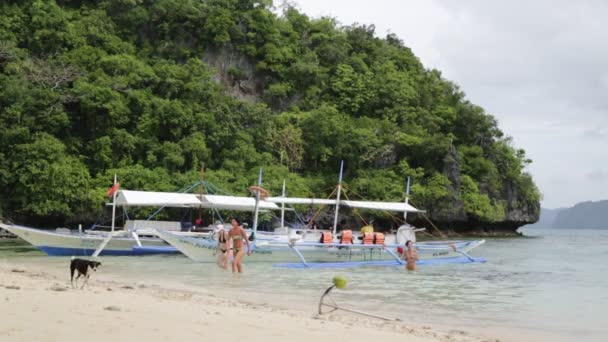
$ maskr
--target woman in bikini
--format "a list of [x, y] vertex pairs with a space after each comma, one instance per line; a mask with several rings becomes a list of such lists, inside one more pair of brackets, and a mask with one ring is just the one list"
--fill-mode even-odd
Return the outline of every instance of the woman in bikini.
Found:
[[406, 265], [406, 269], [411, 271], [415, 270], [416, 265], [416, 261], [420, 258], [418, 258], [418, 254], [416, 250], [413, 246], [413, 242], [410, 240], [406, 241], [406, 246], [407, 250], [405, 254], [405, 259], [407, 263]]
[[247, 246], [247, 251], [248, 255], [251, 255], [251, 251], [249, 241], [246, 234], [245, 230], [241, 227], [240, 223], [237, 218], [232, 218], [231, 222], [232, 228], [228, 234], [229, 239], [232, 239], [233, 252], [234, 258], [232, 264], [232, 273], [237, 272], [242, 273], [242, 259], [244, 255], [243, 240]]
[[228, 240], [228, 234], [222, 226], [218, 232], [218, 244], [217, 248], [220, 252], [216, 251], [217, 255], [217, 262], [218, 266], [227, 270], [228, 268], [230, 254], [229, 252], [230, 250]]

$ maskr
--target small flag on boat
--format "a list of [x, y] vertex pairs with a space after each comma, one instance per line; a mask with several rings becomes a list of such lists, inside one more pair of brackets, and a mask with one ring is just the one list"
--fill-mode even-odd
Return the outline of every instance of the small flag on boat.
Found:
[[120, 186], [120, 184], [119, 182], [115, 182], [112, 187], [110, 187], [106, 193], [106, 196], [109, 197], [113, 196], [114, 193], [119, 190]]

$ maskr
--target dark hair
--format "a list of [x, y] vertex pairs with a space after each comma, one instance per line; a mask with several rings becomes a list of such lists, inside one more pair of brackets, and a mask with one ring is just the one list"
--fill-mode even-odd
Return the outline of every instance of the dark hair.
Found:
[[232, 217], [231, 220], [235, 220], [237, 223], [237, 225], [241, 225], [241, 223], [239, 219], [235, 217]]
[[409, 247], [409, 243], [410, 244], [413, 242], [411, 240], [407, 240], [407, 242], [405, 244], [406, 247]]

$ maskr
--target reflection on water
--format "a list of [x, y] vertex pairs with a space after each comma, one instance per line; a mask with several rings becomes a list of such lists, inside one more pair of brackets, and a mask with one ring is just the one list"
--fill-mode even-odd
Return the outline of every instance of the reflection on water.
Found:
[[[181, 256], [105, 257], [103, 268], [137, 282], [154, 282], [162, 284], [194, 286], [210, 292], [217, 292], [244, 300], [269, 303], [283, 307], [294, 307], [313, 313], [321, 293], [329, 286], [334, 275], [339, 274], [349, 279], [347, 289], [335, 292], [334, 298], [343, 305], [419, 323], [433, 323], [455, 327], [521, 330], [546, 332], [560, 336], [567, 340], [576, 336], [585, 340], [602, 340], [608, 332], [608, 290], [608, 231], [581, 230], [577, 231], [530, 230], [523, 233], [537, 238], [492, 239], [473, 251], [473, 255], [486, 257], [488, 262], [484, 264], [453, 264], [420, 267], [416, 272], [407, 272], [400, 268], [312, 269], [294, 269], [274, 268], [268, 265], [245, 262], [245, 274], [236, 276], [219, 269], [213, 264], [196, 264]], [[28, 247], [10, 248], [0, 243], [0, 257], [64, 267], [67, 258], [48, 258]]]

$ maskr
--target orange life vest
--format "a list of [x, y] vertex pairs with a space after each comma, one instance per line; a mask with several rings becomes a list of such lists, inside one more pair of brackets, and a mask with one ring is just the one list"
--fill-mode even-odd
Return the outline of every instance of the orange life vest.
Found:
[[322, 233], [321, 242], [325, 244], [329, 244], [333, 243], [333, 237], [331, 232], [324, 232]]
[[374, 244], [384, 244], [385, 240], [385, 237], [383, 233], [376, 233], [374, 237]]
[[343, 233], [342, 234], [340, 242], [342, 244], [351, 244], [353, 243], [352, 236], [352, 230], [345, 230], [341, 232]]
[[373, 244], [373, 233], [364, 233], [363, 238], [363, 244]]

